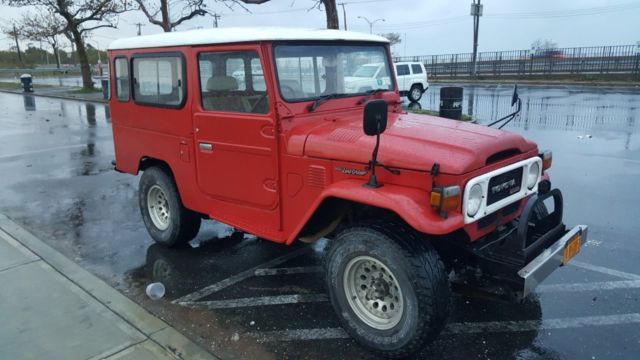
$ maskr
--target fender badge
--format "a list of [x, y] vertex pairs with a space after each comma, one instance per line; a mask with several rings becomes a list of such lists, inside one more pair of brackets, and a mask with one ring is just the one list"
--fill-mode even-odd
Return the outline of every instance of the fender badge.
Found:
[[336, 167], [336, 170], [342, 172], [343, 174], [352, 175], [363, 176], [368, 173], [367, 172], [366, 170], [351, 169], [349, 168], [342, 167], [338, 166], [340, 167]]

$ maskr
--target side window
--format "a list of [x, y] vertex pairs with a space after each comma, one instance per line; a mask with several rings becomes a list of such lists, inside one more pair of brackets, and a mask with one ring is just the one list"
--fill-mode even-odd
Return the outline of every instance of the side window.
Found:
[[420, 65], [421, 64], [412, 64], [411, 67], [412, 73], [415, 74], [421, 74], [423, 73], [422, 68]]
[[230, 57], [226, 59], [225, 72], [226, 76], [232, 77], [236, 79], [238, 85], [237, 90], [246, 90], [246, 77], [244, 65], [244, 60], [241, 58], [235, 57]]
[[116, 96], [118, 100], [123, 101], [129, 101], [129, 73], [128, 62], [126, 58], [116, 58], [114, 61], [115, 82], [116, 90]]
[[174, 106], [180, 106], [183, 102], [185, 90], [184, 83], [184, 74], [182, 58], [179, 56], [159, 56], [157, 57], [142, 57], [133, 59], [134, 91], [134, 100], [139, 103], [155, 105]]
[[266, 91], [266, 85], [264, 76], [260, 62], [258, 58], [251, 59], [251, 63], [253, 86], [254, 90], [259, 91]]
[[266, 114], [269, 110], [269, 101], [262, 67], [256, 51], [235, 51], [231, 52], [208, 52], [199, 54], [198, 58], [202, 106], [206, 110], [217, 111]]
[[396, 71], [398, 76], [408, 75], [410, 74], [409, 67], [407, 64], [403, 64], [399, 65], [396, 65]]

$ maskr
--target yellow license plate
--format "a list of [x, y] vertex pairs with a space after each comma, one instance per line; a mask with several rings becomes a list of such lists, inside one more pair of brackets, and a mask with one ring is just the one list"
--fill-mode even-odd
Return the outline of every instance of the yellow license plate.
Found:
[[568, 263], [570, 259], [574, 257], [580, 251], [582, 240], [582, 234], [578, 233], [568, 242], [564, 250], [562, 263], [563, 265]]

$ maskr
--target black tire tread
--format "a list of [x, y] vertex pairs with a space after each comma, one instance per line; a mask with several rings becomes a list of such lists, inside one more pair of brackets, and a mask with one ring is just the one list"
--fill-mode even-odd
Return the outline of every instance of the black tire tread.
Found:
[[420, 84], [413, 84], [410, 89], [407, 96], [408, 97], [410, 101], [416, 102], [420, 100], [422, 96], [422, 93], [421, 96], [417, 99], [413, 99], [411, 95], [413, 91], [414, 88], [421, 88], [419, 89], [424, 90], [423, 86]]
[[383, 234], [392, 241], [396, 248], [407, 261], [409, 270], [408, 275], [415, 286], [418, 303], [425, 305], [417, 331], [412, 340], [400, 349], [391, 351], [371, 349], [383, 357], [402, 358], [412, 355], [433, 341], [442, 330], [449, 312], [450, 294], [449, 282], [444, 264], [435, 250], [423, 236], [408, 226], [401, 223], [377, 220], [361, 222], [342, 231], [331, 244], [325, 258], [325, 269], [327, 269], [328, 263], [332, 257], [333, 252], [338, 251], [340, 238], [346, 233], [354, 231], [375, 231]]
[[[168, 247], [172, 247], [187, 243], [197, 235], [199, 231], [201, 223], [201, 216], [198, 214], [184, 207], [171, 172], [165, 168], [160, 166], [153, 166], [146, 169], [143, 174], [141, 180], [141, 184], [149, 178], [164, 183], [163, 189], [167, 192], [167, 196], [171, 198], [177, 203], [179, 220], [175, 226], [178, 226], [173, 231], [168, 241], [159, 241], [150, 233], [153, 239], [160, 244]], [[147, 220], [143, 208], [143, 198], [147, 195], [143, 195], [140, 188], [140, 204], [143, 217], [148, 228]]]

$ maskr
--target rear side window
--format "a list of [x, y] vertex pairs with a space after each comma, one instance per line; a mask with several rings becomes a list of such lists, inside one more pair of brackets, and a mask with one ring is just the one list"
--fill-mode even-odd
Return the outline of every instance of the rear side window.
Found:
[[180, 55], [171, 56], [145, 57], [133, 58], [133, 65], [134, 89], [134, 100], [138, 103], [163, 106], [176, 107], [180, 107], [183, 103], [185, 93], [183, 60]]
[[116, 96], [118, 100], [123, 101], [129, 101], [129, 92], [130, 88], [129, 83], [129, 73], [128, 62], [126, 58], [116, 58], [114, 61], [115, 74]]
[[411, 67], [412, 73], [415, 74], [421, 74], [423, 73], [422, 68], [420, 65], [421, 64], [412, 64]]
[[396, 71], [398, 76], [408, 75], [410, 74], [409, 67], [407, 64], [396, 65]]
[[245, 113], [266, 114], [269, 110], [269, 101], [262, 67], [256, 51], [233, 51], [231, 52], [205, 52], [198, 55], [200, 87], [203, 109], [210, 111], [238, 112]]

